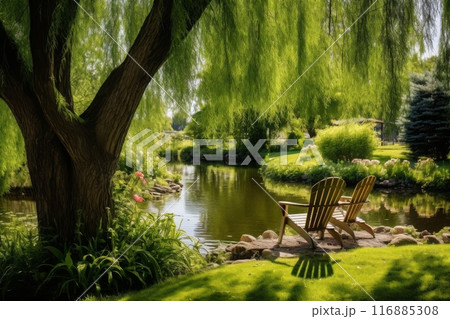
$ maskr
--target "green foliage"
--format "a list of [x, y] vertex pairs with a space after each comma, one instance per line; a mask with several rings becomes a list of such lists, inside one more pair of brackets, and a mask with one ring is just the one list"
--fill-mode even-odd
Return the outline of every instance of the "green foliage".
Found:
[[25, 157], [24, 142], [19, 129], [13, 116], [5, 104], [3, 100], [0, 99], [0, 137], [1, 135], [0, 144], [0, 196], [9, 190], [14, 174], [20, 169], [25, 161]]
[[82, 235], [78, 230], [75, 242], [71, 245], [62, 247], [56, 238], [50, 242], [43, 243], [38, 240], [36, 228], [25, 228], [23, 224], [19, 224], [0, 235], [0, 275], [1, 299], [32, 299], [76, 299], [107, 270], [105, 275], [89, 290], [89, 294], [111, 294], [130, 289], [140, 289], [169, 277], [177, 276], [197, 269], [204, 264], [204, 259], [199, 252], [199, 247], [196, 242], [191, 249], [187, 243], [191, 241], [177, 226], [171, 214], [157, 215], [141, 209], [139, 205], [131, 199], [134, 192], [143, 192], [143, 186], [136, 176], [130, 176], [119, 172], [115, 180], [115, 196], [116, 216], [106, 230], [99, 229], [97, 235], [86, 242], [81, 241]]
[[442, 10], [441, 29], [439, 45], [439, 53], [437, 59], [436, 66], [436, 70], [435, 68], [437, 78], [442, 82], [446, 89], [450, 89], [450, 0], [442, 0]]
[[431, 157], [435, 159], [446, 159], [450, 149], [450, 96], [447, 92], [443, 91], [437, 83], [433, 83], [429, 76], [412, 76], [412, 90], [413, 90], [409, 113], [406, 119], [405, 130], [405, 140], [415, 157], [424, 156]]
[[450, 170], [445, 168], [441, 168], [430, 158], [425, 159], [421, 159], [416, 163], [414, 175], [417, 180], [422, 182], [424, 189], [439, 190], [448, 190], [450, 186]]
[[298, 165], [291, 163], [287, 165], [281, 165], [275, 160], [270, 160], [267, 166], [262, 166], [260, 170], [263, 177], [270, 180], [281, 181], [307, 183], [312, 184], [324, 178], [334, 176], [340, 177], [345, 180], [348, 186], [356, 185], [362, 179], [370, 175], [374, 175], [379, 182], [386, 180], [393, 180], [396, 184], [401, 183], [410, 187], [420, 187], [426, 190], [441, 191], [447, 191], [450, 184], [450, 170], [446, 168], [441, 168], [436, 165], [432, 159], [420, 160], [412, 169], [410, 162], [406, 160], [392, 159], [382, 164], [377, 160], [356, 159], [351, 163], [341, 162], [336, 164], [332, 162], [328, 162], [324, 165], [318, 165], [313, 161]]
[[389, 178], [399, 180], [406, 180], [413, 179], [412, 175], [412, 171], [410, 167], [410, 162], [406, 160], [401, 161], [398, 159], [392, 159], [384, 163], [384, 167], [386, 168], [386, 173]]
[[[208, 113], [195, 118], [202, 127], [191, 127], [203, 131], [196, 136], [218, 138], [232, 131], [236, 115], [244, 116], [246, 110], [251, 109], [269, 121], [277, 121], [277, 112], [284, 112], [285, 108], [294, 112], [296, 118], [303, 118], [306, 128], [310, 131], [327, 124], [332, 118], [373, 117], [385, 120], [388, 132], [398, 116], [402, 99], [408, 88], [408, 77], [409, 57], [415, 53], [414, 48], [419, 47], [423, 50], [433, 32], [433, 25], [440, 5], [439, 1], [394, 1], [380, 0], [367, 12], [363, 14], [373, 2], [369, 1], [350, 1], [329, 3], [318, 1], [287, 1], [281, 2], [269, 0], [261, 2], [243, 1], [213, 2], [202, 17], [198, 25], [201, 62], [196, 69], [200, 83], [197, 92], [190, 91], [192, 101], [199, 102], [197, 111]], [[329, 44], [342, 35], [346, 27], [352, 24], [360, 16], [358, 22], [322, 57]], [[297, 78], [299, 80], [278, 101], [277, 99]], [[263, 132], [257, 137], [264, 138], [267, 132]], [[192, 68], [183, 61], [183, 67]], [[268, 107], [277, 100], [275, 104], [265, 112]], [[299, 78], [306, 71], [305, 75]]]
[[373, 152], [379, 143], [372, 125], [346, 124], [347, 125], [331, 127], [319, 131], [318, 135], [315, 141], [319, 148], [323, 157], [329, 160], [336, 162], [341, 160], [346, 161], [350, 161], [356, 158], [370, 158]]
[[335, 171], [333, 167], [328, 166], [324, 165], [319, 165], [315, 166], [311, 166], [306, 172], [308, 176], [309, 181], [312, 185], [323, 179], [328, 177], [333, 176]]
[[352, 165], [340, 165], [340, 170], [339, 170], [341, 178], [344, 179], [349, 186], [354, 185], [355, 185], [364, 178], [370, 175], [368, 167], [365, 165], [360, 163], [356, 163]]
[[288, 133], [287, 136], [288, 139], [296, 139], [297, 141], [297, 145], [291, 146], [289, 146], [288, 150], [298, 150], [302, 149], [305, 138], [305, 136], [303, 132], [304, 130], [304, 126], [301, 120], [299, 119], [295, 119], [295, 118], [290, 120]]

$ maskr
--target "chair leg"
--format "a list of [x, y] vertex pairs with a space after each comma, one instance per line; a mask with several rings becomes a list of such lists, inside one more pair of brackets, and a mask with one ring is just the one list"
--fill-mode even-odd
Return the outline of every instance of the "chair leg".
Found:
[[356, 222], [358, 226], [359, 226], [373, 236], [373, 238], [375, 238], [375, 234], [372, 228], [372, 227], [365, 223], [360, 222]]
[[352, 236], [353, 240], [356, 241], [356, 237], [353, 230], [351, 228], [348, 224], [342, 221], [340, 221], [332, 217], [330, 220], [330, 223], [338, 227], [340, 229], [338, 230], [343, 230]]
[[318, 233], [320, 241], [321, 240], [325, 239], [324, 238], [324, 234], [325, 235], [324, 231], [319, 231]]
[[287, 222], [287, 224], [292, 227], [295, 231], [309, 243], [314, 250], [316, 247], [316, 246], [313, 239], [311, 237], [304, 229], [296, 224], [291, 220], [288, 217]]
[[280, 229], [278, 240], [278, 242], [279, 246], [282, 242], [282, 241], [284, 234], [286, 223], [286, 219], [287, 218], [283, 217], [282, 218]]
[[335, 239], [340, 243], [341, 247], [342, 249], [343, 247], [343, 243], [342, 238], [339, 233], [334, 230], [335, 229], [327, 228], [327, 231], [331, 234], [334, 239]]

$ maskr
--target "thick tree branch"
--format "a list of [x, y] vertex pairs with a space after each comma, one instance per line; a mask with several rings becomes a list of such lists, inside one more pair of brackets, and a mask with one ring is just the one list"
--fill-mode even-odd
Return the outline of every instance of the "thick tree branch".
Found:
[[68, 0], [68, 4], [62, 7], [61, 14], [64, 18], [64, 21], [59, 24], [57, 33], [55, 36], [55, 42], [54, 57], [53, 61], [54, 65], [55, 88], [62, 94], [67, 104], [67, 108], [72, 111], [74, 111], [74, 105], [71, 86], [71, 63], [72, 31], [78, 9], [77, 5], [73, 0]]
[[29, 0], [30, 20], [30, 45], [33, 63], [33, 77], [34, 91], [46, 120], [72, 157], [81, 156], [80, 151], [90, 139], [80, 120], [73, 111], [73, 103], [71, 99], [70, 82], [70, 74], [60, 77], [60, 72], [65, 72], [70, 65], [70, 46], [67, 46], [67, 39], [70, 34], [70, 27], [62, 25], [70, 25], [72, 21], [61, 21], [72, 18], [63, 16], [65, 9], [61, 9], [61, 6], [68, 6], [69, 0], [65, 0], [63, 4], [59, 4], [57, 0]]
[[27, 72], [16, 45], [12, 38], [8, 34], [2, 21], [0, 21], [0, 97], [7, 103], [14, 115], [23, 133], [31, 136], [36, 135], [33, 126], [25, 125], [25, 119], [32, 118], [37, 122], [39, 117], [38, 112], [33, 102], [36, 98], [30, 88], [29, 80], [30, 76]]
[[[145, 20], [137, 37], [127, 56], [121, 65], [113, 71], [103, 84], [90, 106], [82, 116], [90, 126], [94, 128], [100, 144], [105, 146], [105, 151], [116, 157], [119, 155], [132, 119], [144, 92], [151, 79], [168, 57], [173, 44], [172, 33], [172, 12], [174, 4], [174, 0], [155, 0], [152, 9]], [[184, 8], [188, 13], [186, 22], [187, 34], [199, 18], [211, 0], [202, 0], [189, 7]]]

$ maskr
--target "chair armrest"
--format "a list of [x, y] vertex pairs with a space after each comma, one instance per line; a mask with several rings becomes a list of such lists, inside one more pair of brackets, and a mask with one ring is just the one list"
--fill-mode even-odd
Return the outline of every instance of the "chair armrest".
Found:
[[307, 204], [299, 203], [284, 201], [279, 201], [278, 204], [282, 206], [293, 206], [308, 207], [311, 205]]
[[367, 201], [357, 202], [343, 201], [339, 201], [338, 204], [338, 206], [350, 206], [364, 204], [369, 202], [369, 200], [365, 200]]

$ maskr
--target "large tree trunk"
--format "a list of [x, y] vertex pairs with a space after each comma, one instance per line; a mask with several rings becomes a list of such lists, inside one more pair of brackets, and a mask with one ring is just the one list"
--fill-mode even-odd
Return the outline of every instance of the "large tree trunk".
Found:
[[94, 236], [100, 226], [100, 220], [105, 228], [108, 218], [114, 213], [111, 184], [111, 180], [115, 168], [116, 162], [101, 155], [93, 145], [87, 145], [80, 151], [94, 155], [91, 163], [81, 160], [72, 159], [55, 135], [50, 132], [48, 134], [36, 139], [29, 139], [25, 137], [28, 165], [33, 186], [33, 192], [36, 203], [39, 229], [41, 239], [50, 239], [56, 235], [64, 242], [69, 242], [73, 239], [74, 232], [77, 222], [81, 222], [79, 231], [86, 237]]
[[[86, 238], [94, 236], [100, 227], [106, 227], [109, 216], [114, 215], [111, 182], [126, 135], [140, 100], [149, 82], [168, 57], [172, 44], [172, 22], [173, 0], [156, 0], [124, 62], [110, 74], [85, 112], [80, 116], [75, 114], [70, 82], [72, 26], [75, 20], [78, 7], [75, 1], [39, 0], [29, 0], [30, 20], [30, 46], [33, 65], [32, 70], [27, 70], [17, 47], [0, 20], [0, 96], [10, 107], [24, 136], [27, 157], [37, 208], [39, 231], [42, 239], [52, 238], [56, 235], [62, 243], [74, 241], [74, 231], [79, 220], [81, 234]], [[181, 3], [186, 11], [186, 31], [190, 30], [206, 8], [210, 0]], [[63, 24], [55, 21], [55, 17], [62, 14], [66, 20]]]

